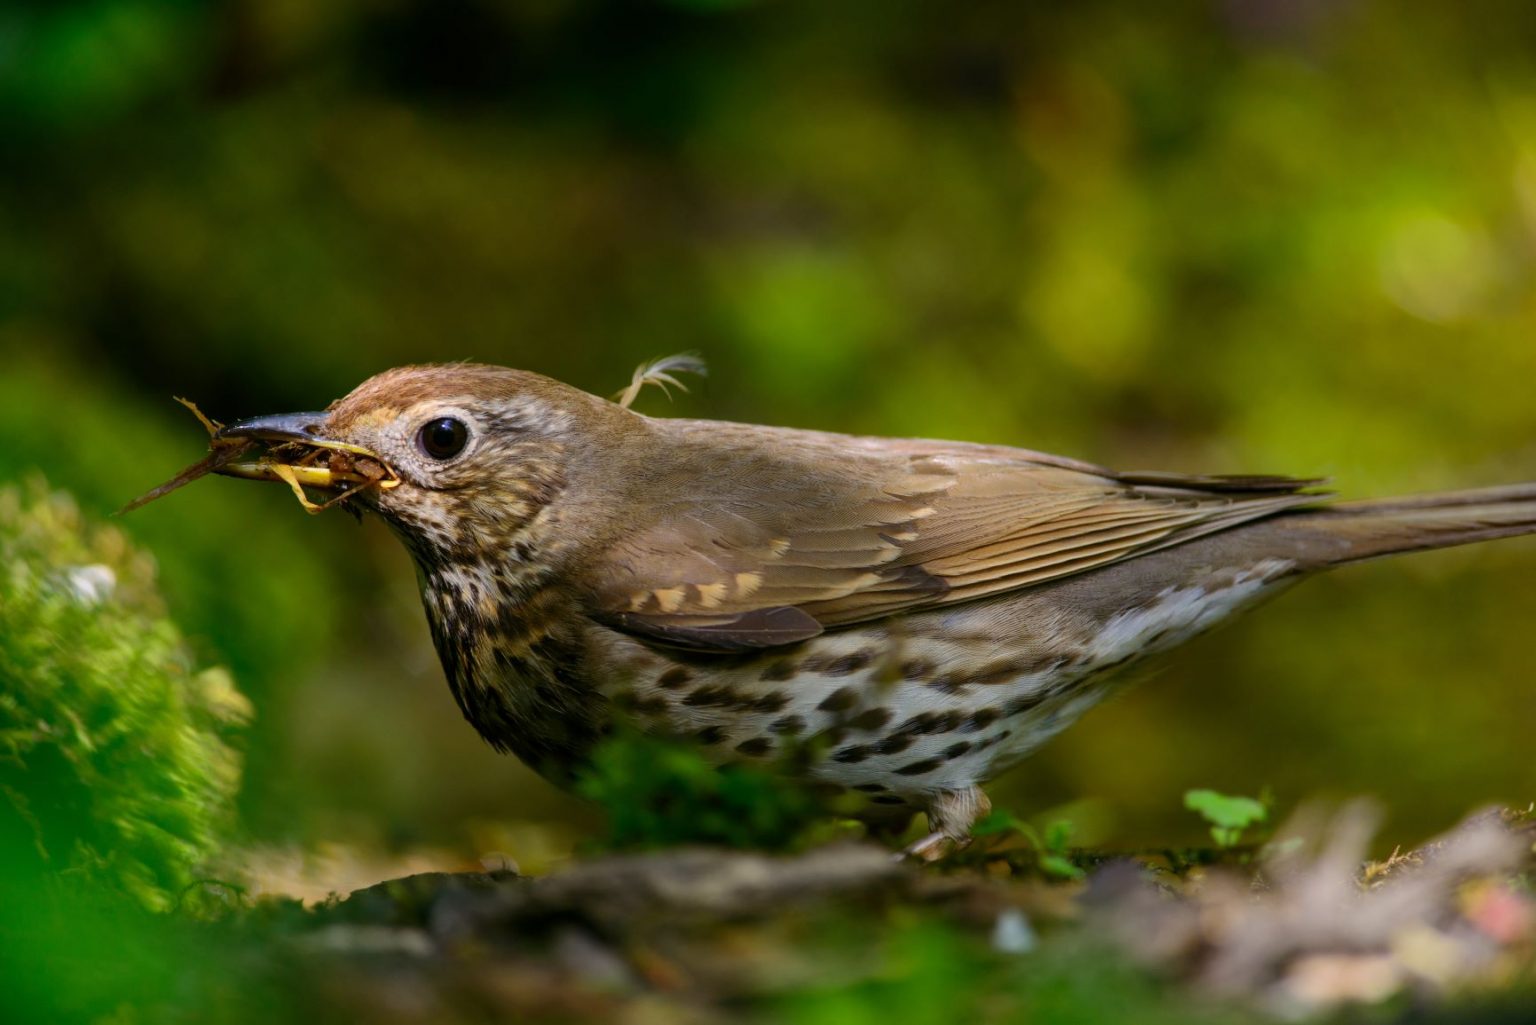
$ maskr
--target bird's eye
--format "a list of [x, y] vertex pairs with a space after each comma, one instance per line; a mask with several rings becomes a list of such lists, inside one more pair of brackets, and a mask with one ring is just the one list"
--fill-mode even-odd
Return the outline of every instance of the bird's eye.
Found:
[[423, 452], [434, 459], [447, 460], [459, 454], [464, 448], [468, 439], [468, 432], [464, 423], [456, 418], [444, 417], [430, 421], [421, 427], [418, 433], [418, 444]]

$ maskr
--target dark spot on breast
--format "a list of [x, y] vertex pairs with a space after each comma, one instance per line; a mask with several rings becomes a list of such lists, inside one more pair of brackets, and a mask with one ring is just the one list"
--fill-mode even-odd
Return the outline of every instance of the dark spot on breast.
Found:
[[1145, 647], [1140, 650], [1134, 652], [1112, 662], [1091, 667], [1094, 673], [1103, 676], [1137, 659], [1145, 652]]
[[831, 693], [817, 706], [819, 710], [831, 712], [840, 712], [849, 709], [856, 703], [857, 697], [856, 692], [851, 687], [841, 687]]
[[1046, 699], [1047, 694], [1041, 693], [1040, 694], [1028, 695], [1010, 700], [1004, 707], [1004, 714], [1010, 716], [1016, 715], [1040, 706]]
[[789, 715], [776, 720], [769, 727], [771, 732], [783, 734], [799, 734], [805, 730], [805, 720], [800, 715]]
[[888, 789], [884, 784], [878, 783], [867, 783], [863, 784], [858, 784], [853, 787], [855, 790], [866, 793], [880, 793], [884, 792]]
[[694, 739], [705, 746], [717, 744], [726, 739], [726, 731], [721, 727], [716, 725], [703, 728], [695, 733]]
[[816, 735], [816, 740], [828, 746], [835, 746], [843, 742], [848, 732], [846, 728], [841, 726], [835, 726], [825, 729]]
[[780, 711], [790, 702], [787, 695], [781, 692], [776, 692], [764, 695], [751, 702], [751, 710], [763, 713], [772, 713]]
[[900, 672], [903, 679], [910, 681], [916, 681], [924, 679], [933, 674], [935, 668], [932, 662], [924, 659], [910, 659], [903, 662], [900, 667]]
[[1025, 660], [999, 662], [982, 669], [970, 676], [966, 682], [987, 686], [1007, 683], [1028, 672], [1039, 667], [1039, 663]]
[[737, 694], [727, 686], [706, 686], [689, 693], [683, 700], [684, 705], [696, 707], [720, 706], [734, 704], [737, 700]]
[[664, 689], [677, 689], [689, 682], [691, 675], [687, 670], [681, 667], [674, 667], [663, 673], [656, 681], [658, 686]]
[[872, 708], [861, 712], [848, 720], [848, 725], [854, 728], [864, 730], [875, 730], [885, 725], [892, 717], [891, 712], [884, 708]]
[[899, 753], [912, 745], [914, 739], [909, 735], [895, 735], [884, 739], [872, 745], [873, 750], [880, 754], [892, 754]]
[[952, 759], [960, 757], [972, 749], [972, 743], [963, 741], [952, 745], [943, 751], [943, 757], [947, 759]]
[[964, 720], [960, 727], [960, 732], [978, 732], [1002, 717], [1002, 710], [990, 707], [977, 710]]
[[958, 712], [951, 711], [942, 713], [926, 712], [912, 717], [896, 729], [896, 735], [928, 735], [946, 732], [956, 729], [960, 725], [961, 717]]
[[854, 746], [839, 750], [832, 755], [832, 760], [842, 763], [858, 763], [866, 759], [871, 754], [871, 748], [864, 746]]
[[797, 664], [791, 659], [779, 659], [766, 667], [762, 672], [760, 678], [765, 681], [781, 682], [793, 678], [797, 671]]
[[947, 672], [934, 678], [927, 683], [928, 687], [941, 693], [952, 695], [961, 693], [967, 685], [967, 678], [957, 672]]
[[772, 740], [766, 737], [755, 737], [736, 745], [735, 750], [742, 754], [750, 756], [761, 756], [767, 754], [772, 748]]
[[868, 649], [833, 657], [814, 657], [806, 659], [801, 665], [802, 671], [819, 673], [833, 676], [848, 675], [870, 665], [874, 659], [874, 652]]
[[453, 590], [448, 596], [451, 603], [451, 614], [461, 625], [470, 625], [478, 620], [464, 588], [460, 587]]
[[942, 758], [927, 758], [901, 767], [895, 770], [898, 775], [920, 775], [933, 771], [942, 765]]
[[503, 635], [509, 637], [520, 637], [526, 633], [525, 625], [519, 613], [518, 603], [504, 600], [498, 603], [498, 628]]

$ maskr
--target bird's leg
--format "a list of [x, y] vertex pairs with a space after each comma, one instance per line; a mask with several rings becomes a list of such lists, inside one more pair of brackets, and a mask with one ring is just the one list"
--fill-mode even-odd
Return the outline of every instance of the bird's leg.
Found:
[[972, 786], [962, 789], [950, 789], [939, 791], [929, 802], [927, 814], [931, 832], [903, 850], [902, 857], [926, 861], [937, 861], [952, 852], [969, 844], [971, 840], [970, 831], [975, 822], [990, 812], [992, 803], [979, 787]]

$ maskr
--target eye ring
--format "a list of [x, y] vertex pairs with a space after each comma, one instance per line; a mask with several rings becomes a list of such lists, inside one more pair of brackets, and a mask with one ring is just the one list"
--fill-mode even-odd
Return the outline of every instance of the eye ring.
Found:
[[425, 423], [417, 432], [417, 445], [424, 454], [433, 459], [443, 461], [451, 459], [463, 451], [468, 441], [468, 430], [463, 421], [453, 417], [439, 417]]

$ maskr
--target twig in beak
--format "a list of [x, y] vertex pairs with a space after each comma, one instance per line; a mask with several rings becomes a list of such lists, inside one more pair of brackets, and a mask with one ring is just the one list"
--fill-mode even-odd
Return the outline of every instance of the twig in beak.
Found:
[[217, 439], [217, 434], [223, 425], [205, 416], [191, 400], [178, 396], [173, 396], [174, 400], [182, 405], [194, 414], [208, 432], [211, 437]]

